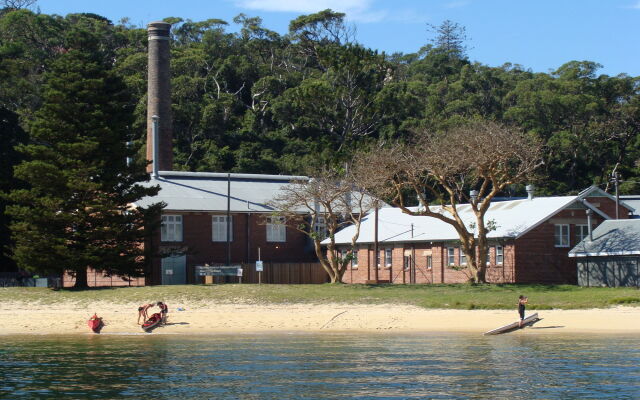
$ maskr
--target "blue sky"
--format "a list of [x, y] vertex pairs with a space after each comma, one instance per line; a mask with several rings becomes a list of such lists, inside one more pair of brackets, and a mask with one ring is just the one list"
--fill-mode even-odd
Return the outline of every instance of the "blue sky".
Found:
[[77, 0], [39, 0], [37, 5], [43, 13], [65, 15], [72, 12], [92, 12], [106, 17], [116, 22], [127, 16], [134, 25], [143, 26], [150, 22], [171, 16], [197, 21], [212, 18], [220, 18], [231, 23], [229, 30], [236, 30], [231, 20], [239, 13], [262, 17], [265, 27], [283, 34], [287, 31], [288, 22], [297, 16], [329, 8], [346, 13], [348, 21], [356, 27], [356, 40], [365, 46], [387, 52], [415, 52], [431, 38], [426, 29], [427, 23], [438, 25], [446, 18], [466, 27], [470, 59], [491, 66], [498, 66], [508, 62], [521, 65], [536, 72], [550, 72], [570, 60], [590, 60], [604, 65], [599, 73], [611, 75], [626, 73], [632, 76], [640, 76], [640, 0], [369, 0], [109, 0], [99, 1]]

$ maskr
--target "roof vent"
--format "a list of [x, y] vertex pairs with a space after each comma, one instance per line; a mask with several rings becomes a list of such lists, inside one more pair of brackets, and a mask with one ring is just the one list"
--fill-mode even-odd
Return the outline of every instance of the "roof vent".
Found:
[[528, 200], [533, 200], [534, 196], [535, 189], [534, 185], [530, 184], [528, 185], [526, 185], [526, 189], [528, 196]]

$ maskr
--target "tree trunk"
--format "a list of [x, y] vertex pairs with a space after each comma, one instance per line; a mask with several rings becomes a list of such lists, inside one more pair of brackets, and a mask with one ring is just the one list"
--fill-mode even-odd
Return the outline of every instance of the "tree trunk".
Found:
[[81, 271], [76, 271], [75, 277], [76, 279], [75, 284], [73, 288], [76, 289], [87, 289], [88, 287], [87, 274], [87, 270], [86, 268], [84, 269], [79, 270]]
[[482, 260], [478, 263], [480, 264], [475, 267], [477, 268], [476, 273], [476, 282], [474, 283], [486, 283], [486, 264], [485, 260]]

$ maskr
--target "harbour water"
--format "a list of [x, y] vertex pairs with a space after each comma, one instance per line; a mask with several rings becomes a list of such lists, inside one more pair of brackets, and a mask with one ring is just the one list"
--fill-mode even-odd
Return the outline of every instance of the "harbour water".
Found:
[[189, 336], [152, 334], [140, 335], [0, 336], [0, 398], [20, 399], [24, 398], [169, 399], [472, 399], [640, 399], [640, 338], [631, 336], [512, 334], [488, 337], [466, 334], [307, 334], [299, 333], [270, 335], [244, 333], [236, 335]]

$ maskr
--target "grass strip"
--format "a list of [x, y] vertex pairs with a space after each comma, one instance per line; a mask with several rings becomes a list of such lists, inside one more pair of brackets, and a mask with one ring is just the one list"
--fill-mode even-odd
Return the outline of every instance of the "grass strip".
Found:
[[388, 304], [411, 305], [429, 309], [512, 309], [516, 307], [518, 295], [522, 294], [529, 297], [528, 310], [605, 308], [619, 305], [640, 306], [640, 291], [636, 288], [590, 288], [568, 285], [469, 285], [463, 284], [447, 285], [298, 285], [218, 284], [214, 285], [187, 285], [111, 288], [103, 288], [83, 290], [54, 290], [43, 288], [0, 288], [0, 301], [4, 303], [14, 301], [26, 302], [44, 306], [59, 303], [71, 303], [81, 306], [95, 302], [105, 302], [120, 304], [165, 301], [170, 304], [190, 303], [207, 304], [321, 304], [334, 303], [357, 304]]

